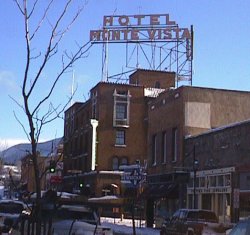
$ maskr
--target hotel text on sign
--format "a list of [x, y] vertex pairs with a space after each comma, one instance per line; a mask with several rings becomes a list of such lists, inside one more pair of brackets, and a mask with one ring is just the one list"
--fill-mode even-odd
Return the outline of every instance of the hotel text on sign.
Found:
[[170, 19], [169, 14], [156, 14], [152, 15], [131, 15], [109, 16], [104, 16], [103, 23], [103, 28], [99, 30], [90, 30], [90, 40], [92, 43], [105, 42], [134, 42], [167, 41], [171, 41], [184, 40], [191, 39], [191, 34], [189, 28], [180, 28], [176, 22]]

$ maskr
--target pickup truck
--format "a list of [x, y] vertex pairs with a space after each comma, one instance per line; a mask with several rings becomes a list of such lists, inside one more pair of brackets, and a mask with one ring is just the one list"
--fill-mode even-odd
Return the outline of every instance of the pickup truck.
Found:
[[229, 227], [223, 224], [218, 222], [218, 218], [214, 212], [209, 210], [195, 209], [180, 209], [175, 212], [171, 218], [165, 220], [161, 228], [160, 234], [163, 235], [200, 235], [224, 235], [226, 231]]

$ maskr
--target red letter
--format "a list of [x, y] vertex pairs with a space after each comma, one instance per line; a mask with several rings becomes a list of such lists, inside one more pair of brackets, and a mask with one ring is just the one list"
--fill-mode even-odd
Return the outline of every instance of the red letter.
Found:
[[104, 26], [108, 26], [106, 25], [111, 26], [113, 25], [113, 16], [104, 16], [103, 25]]
[[132, 30], [131, 33], [131, 39], [134, 40], [139, 40], [138, 32], [140, 31], [136, 30]]
[[146, 18], [145, 17], [144, 15], [136, 15], [133, 17], [137, 19], [137, 25], [142, 25], [141, 20], [142, 18]]
[[169, 14], [167, 14], [166, 17], [166, 25], [176, 25], [176, 22], [174, 21], [170, 21], [169, 16]]
[[150, 24], [153, 25], [159, 25], [160, 24], [159, 20], [159, 16], [155, 15], [151, 15], [150, 18]]
[[178, 39], [180, 38], [179, 32], [180, 34], [181, 29], [177, 27], [178, 28], [173, 28], [173, 30], [176, 34], [175, 38]]
[[100, 41], [100, 38], [101, 30], [91, 30], [90, 33], [90, 41]]
[[148, 31], [148, 35], [150, 40], [153, 40], [155, 37], [156, 30], [154, 29], [149, 30], [151, 29], [147, 30]]
[[183, 31], [182, 38], [181, 36], [182, 39], [187, 38], [185, 39], [190, 39], [191, 37], [189, 30], [186, 28], [184, 28]]
[[129, 22], [129, 20], [128, 16], [120, 16], [118, 20], [119, 24], [122, 26], [127, 26]]

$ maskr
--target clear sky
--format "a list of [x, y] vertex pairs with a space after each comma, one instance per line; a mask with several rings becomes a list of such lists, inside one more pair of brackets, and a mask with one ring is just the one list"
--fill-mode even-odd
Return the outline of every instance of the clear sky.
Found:
[[[192, 24], [194, 28], [194, 67], [193, 82], [194, 86], [250, 91], [250, 32], [249, 28], [250, 20], [250, 0], [151, 0], [89, 0], [82, 14], [69, 33], [64, 39], [61, 49], [65, 49], [70, 52], [76, 48], [76, 42], [80, 44], [88, 42], [90, 30], [99, 29], [103, 23], [103, 16], [110, 15], [161, 14], [169, 14], [171, 19], [175, 20], [180, 26], [189, 28]], [[1, 108], [0, 123], [0, 141], [8, 146], [17, 141], [22, 142], [27, 139], [24, 132], [14, 116], [14, 110], [22, 122], [26, 123], [24, 114], [10, 97], [14, 98], [21, 103], [21, 84], [23, 76], [25, 58], [24, 29], [23, 20], [14, 2], [10, 0], [0, 0], [0, 13], [1, 17], [0, 26], [0, 104]], [[84, 101], [89, 98], [89, 90], [101, 80], [102, 49], [101, 45], [93, 45], [86, 57], [77, 62], [74, 67], [75, 86], [77, 86], [77, 91], [73, 101]], [[67, 98], [71, 93], [72, 73], [68, 73], [58, 85], [57, 90], [53, 97], [53, 103], [58, 104], [64, 104]], [[44, 128], [41, 137], [41, 141], [63, 136], [63, 120], [59, 119]], [[47, 89], [58, 64], [53, 64], [42, 74], [43, 79], [37, 93], [38, 98]], [[125, 69], [125, 62], [117, 51], [109, 54], [110, 60], [109, 67], [117, 73]], [[39, 52], [40, 48], [45, 42], [49, 27], [43, 28], [37, 40], [37, 45], [32, 49]], [[52, 12], [47, 22], [54, 19], [64, 0], [55, 0]], [[35, 15], [37, 20], [45, 8], [41, 5]], [[74, 7], [85, 1], [75, 0]], [[120, 44], [119, 51], [124, 51], [124, 45]], [[69, 12], [69, 16], [74, 10], [73, 7]], [[43, 4], [50, 1], [42, 0]]]

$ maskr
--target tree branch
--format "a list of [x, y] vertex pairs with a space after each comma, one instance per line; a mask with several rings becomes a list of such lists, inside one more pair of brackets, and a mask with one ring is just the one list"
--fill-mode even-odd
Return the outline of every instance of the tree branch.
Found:
[[[36, 34], [39, 30], [44, 21], [44, 20], [46, 17], [51, 6], [51, 4], [52, 4], [54, 0], [51, 0], [45, 10], [43, 15], [38, 24], [36, 28], [31, 36], [31, 41], [35, 36]], [[33, 13], [33, 11], [32, 11], [29, 16], [30, 17]]]
[[28, 140], [30, 141], [30, 137], [25, 128], [23, 124], [19, 119], [14, 111], [13, 110], [14, 116], [17, 121], [21, 126], [23, 130], [26, 135]]
[[[51, 95], [57, 83], [63, 74], [78, 60], [90, 49], [92, 45], [89, 40], [89, 42], [79, 48], [78, 51], [77, 51], [66, 65], [63, 65], [63, 67], [55, 79], [52, 85], [50, 90], [46, 96], [40, 101], [34, 109], [32, 115], [36, 112], [36, 111]], [[86, 46], [87, 47], [86, 50], [83, 51], [83, 50]]]

